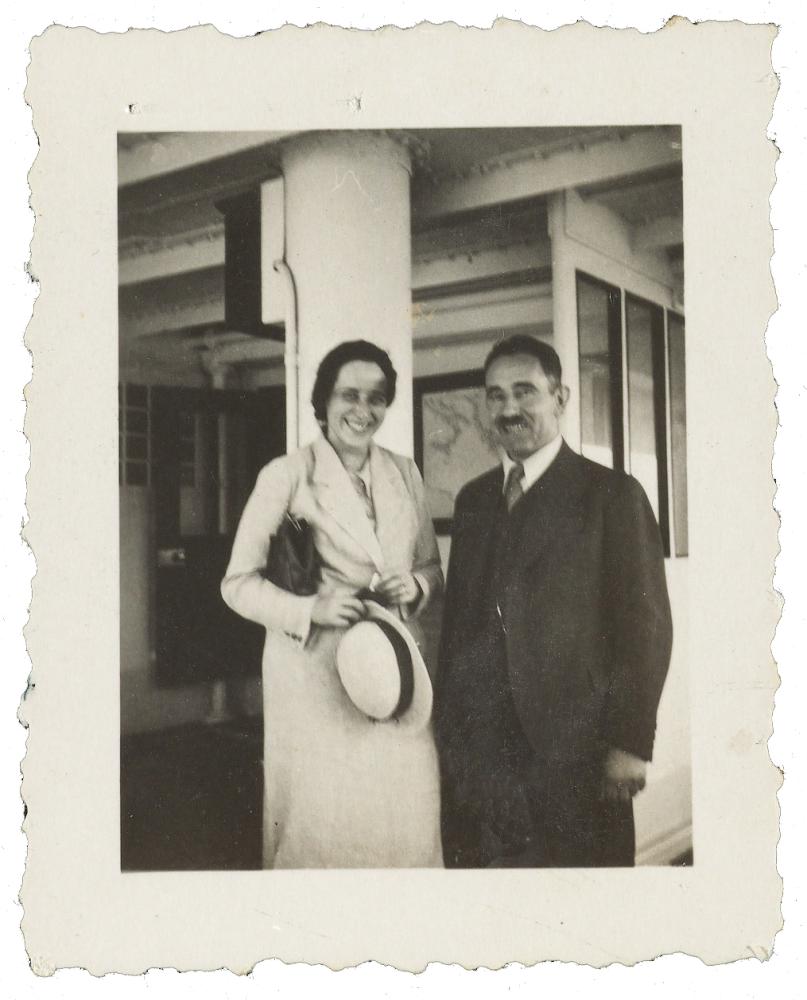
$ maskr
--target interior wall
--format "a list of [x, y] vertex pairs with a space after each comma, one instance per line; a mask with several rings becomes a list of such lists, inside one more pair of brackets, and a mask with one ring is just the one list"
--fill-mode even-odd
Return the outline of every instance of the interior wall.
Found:
[[636, 798], [635, 805], [638, 863], [665, 863], [670, 857], [687, 850], [691, 845], [692, 830], [689, 672], [693, 665], [692, 654], [689, 643], [687, 570], [686, 559], [666, 559], [665, 566], [673, 610], [674, 634], [671, 664], [659, 707], [656, 744], [653, 761], [648, 769], [647, 786]]

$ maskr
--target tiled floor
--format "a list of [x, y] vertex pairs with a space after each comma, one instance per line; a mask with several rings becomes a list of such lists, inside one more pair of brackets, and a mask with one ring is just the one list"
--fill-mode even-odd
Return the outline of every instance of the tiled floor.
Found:
[[[261, 868], [262, 728], [260, 718], [219, 725], [188, 726], [124, 738], [121, 747], [121, 868], [125, 871], [218, 870], [257, 869]], [[670, 863], [684, 866], [693, 864], [691, 851]]]
[[247, 721], [217, 726], [190, 726], [124, 738], [121, 748], [121, 867], [123, 871], [260, 869], [261, 863], [262, 729], [259, 721]]

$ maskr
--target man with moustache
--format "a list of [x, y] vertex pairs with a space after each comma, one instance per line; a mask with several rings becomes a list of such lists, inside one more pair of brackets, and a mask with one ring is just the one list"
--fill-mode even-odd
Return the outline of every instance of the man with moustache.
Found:
[[577, 867], [634, 865], [635, 849], [632, 797], [644, 787], [646, 766], [652, 755], [657, 709], [670, 658], [672, 630], [660, 533], [646, 496], [635, 478], [580, 457], [564, 443], [558, 423], [570, 397], [555, 349], [531, 337], [518, 334], [496, 344], [485, 361], [486, 398], [490, 416], [504, 454], [501, 465], [464, 486], [456, 501], [435, 705], [435, 725], [441, 762], [444, 858], [448, 867]]

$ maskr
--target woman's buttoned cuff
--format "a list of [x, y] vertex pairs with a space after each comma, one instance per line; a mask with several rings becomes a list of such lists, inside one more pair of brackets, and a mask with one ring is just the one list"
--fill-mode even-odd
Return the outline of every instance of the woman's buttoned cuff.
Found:
[[317, 599], [318, 594], [305, 597], [296, 596], [295, 603], [296, 607], [293, 620], [288, 628], [284, 629], [287, 636], [300, 646], [304, 647], [309, 637], [311, 629], [313, 609]]

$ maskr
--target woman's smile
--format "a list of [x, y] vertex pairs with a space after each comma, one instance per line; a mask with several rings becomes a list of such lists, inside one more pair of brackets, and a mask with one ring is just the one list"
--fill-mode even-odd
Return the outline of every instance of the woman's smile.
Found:
[[382, 369], [373, 362], [356, 360], [346, 363], [340, 370], [326, 408], [327, 438], [339, 454], [344, 449], [352, 451], [366, 451], [370, 440], [383, 423], [387, 408], [387, 393], [386, 380]]
[[368, 420], [363, 420], [355, 418], [346, 417], [344, 422], [347, 424], [350, 429], [357, 433], [361, 434], [374, 427], [374, 421]]

